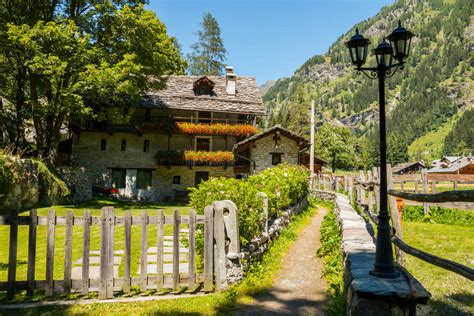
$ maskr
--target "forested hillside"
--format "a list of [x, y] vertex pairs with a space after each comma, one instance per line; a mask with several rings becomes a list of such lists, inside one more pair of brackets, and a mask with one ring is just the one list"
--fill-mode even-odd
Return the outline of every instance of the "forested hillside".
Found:
[[[292, 77], [278, 80], [263, 96], [269, 115], [265, 123], [268, 127], [279, 123], [305, 135], [309, 135], [309, 106], [311, 99], [316, 101], [318, 126], [327, 123], [349, 127], [358, 140], [355, 149], [354, 163], [369, 167], [377, 163], [378, 97], [377, 81], [356, 73], [351, 65], [347, 49], [344, 45], [358, 26], [361, 33], [372, 40], [372, 47], [393, 30], [399, 20], [416, 35], [412, 42], [411, 54], [405, 68], [386, 81], [388, 112], [388, 156], [392, 163], [417, 159], [431, 160], [442, 154], [456, 154], [474, 152], [472, 129], [474, 122], [473, 111], [466, 111], [474, 105], [473, 65], [474, 31], [473, 2], [469, 0], [431, 0], [427, 1], [409, 0], [398, 0], [392, 5], [385, 7], [375, 16], [356, 25], [333, 44], [325, 55], [312, 57], [297, 70]], [[367, 64], [372, 66], [376, 60], [371, 52]]]

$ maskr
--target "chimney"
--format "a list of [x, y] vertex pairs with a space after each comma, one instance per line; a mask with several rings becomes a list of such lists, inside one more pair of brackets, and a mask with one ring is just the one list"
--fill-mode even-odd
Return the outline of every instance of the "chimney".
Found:
[[236, 76], [233, 71], [233, 67], [231, 66], [226, 66], [226, 90], [227, 94], [231, 95], [235, 95], [236, 93]]

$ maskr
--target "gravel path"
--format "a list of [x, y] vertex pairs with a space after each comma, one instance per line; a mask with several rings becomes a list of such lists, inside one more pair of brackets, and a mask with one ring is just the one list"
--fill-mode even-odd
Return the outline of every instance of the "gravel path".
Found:
[[305, 227], [300, 235], [290, 248], [284, 259], [284, 263], [275, 280], [273, 287], [263, 294], [254, 298], [254, 303], [250, 305], [242, 310], [235, 313], [237, 315], [323, 315], [326, 314], [323, 308], [327, 298], [326, 292], [327, 286], [326, 282], [322, 278], [322, 271], [323, 265], [320, 258], [316, 254], [317, 249], [321, 246], [320, 241], [320, 228], [322, 220], [327, 210], [319, 207], [318, 213], [314, 217], [309, 225]]

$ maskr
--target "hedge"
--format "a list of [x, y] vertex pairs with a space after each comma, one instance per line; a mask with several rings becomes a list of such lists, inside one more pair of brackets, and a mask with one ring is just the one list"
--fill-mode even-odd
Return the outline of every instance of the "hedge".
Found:
[[204, 208], [209, 205], [214, 201], [223, 200], [230, 200], [234, 202], [238, 209], [239, 228], [241, 243], [243, 247], [254, 238], [262, 233], [265, 221], [263, 210], [263, 202], [262, 198], [258, 196], [258, 192], [263, 192], [267, 194], [269, 199], [269, 219], [276, 219], [285, 208], [306, 197], [308, 193], [308, 178], [309, 174], [306, 168], [292, 165], [282, 164], [272, 168], [268, 169], [256, 175], [251, 176], [245, 180], [239, 180], [231, 178], [212, 178], [207, 181], [202, 182], [197, 188], [192, 188], [190, 194], [190, 204], [196, 209], [199, 214], [203, 214]]

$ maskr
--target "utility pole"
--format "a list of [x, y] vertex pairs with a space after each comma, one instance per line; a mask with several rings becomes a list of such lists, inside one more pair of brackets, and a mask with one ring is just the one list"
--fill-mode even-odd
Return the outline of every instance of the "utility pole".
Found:
[[315, 108], [314, 99], [311, 103], [310, 126], [311, 126], [310, 137], [311, 140], [310, 145], [310, 187], [314, 189], [314, 156], [315, 128], [315, 115], [314, 117]]

